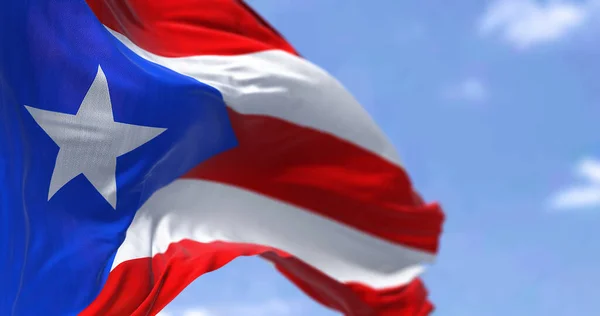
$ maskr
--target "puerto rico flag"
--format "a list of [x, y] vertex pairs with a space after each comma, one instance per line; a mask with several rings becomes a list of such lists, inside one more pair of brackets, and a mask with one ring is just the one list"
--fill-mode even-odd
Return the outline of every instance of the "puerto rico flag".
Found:
[[287, 41], [240, 0], [16, 0], [0, 1], [0, 217], [0, 315], [155, 315], [199, 275], [218, 269], [239, 256], [261, 256], [317, 302], [347, 315], [427, 315], [433, 310], [418, 274], [435, 258], [444, 215], [438, 205], [426, 203], [415, 192], [393, 146], [356, 100], [329, 74], [303, 58]]

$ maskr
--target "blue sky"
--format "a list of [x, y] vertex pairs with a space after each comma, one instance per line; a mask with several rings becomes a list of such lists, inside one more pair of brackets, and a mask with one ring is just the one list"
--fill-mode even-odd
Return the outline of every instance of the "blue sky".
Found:
[[[597, 126], [600, 119], [600, 46], [596, 43], [600, 32], [600, 1], [537, 1], [531, 0], [455, 1], [451, 6], [447, 0], [416, 1], [308, 0], [255, 0], [249, 2], [278, 29], [308, 59], [327, 70], [341, 81], [369, 111], [398, 148], [404, 163], [417, 187], [427, 199], [441, 201], [447, 214], [439, 257], [424, 276], [437, 310], [434, 315], [480, 316], [511, 315], [577, 316], [598, 315], [597, 299], [600, 295], [600, 244], [598, 240], [600, 220], [600, 134]], [[266, 263], [258, 259], [238, 259], [219, 271], [205, 275], [189, 287], [166, 309], [165, 314], [187, 316], [317, 316], [336, 315], [306, 298]]]

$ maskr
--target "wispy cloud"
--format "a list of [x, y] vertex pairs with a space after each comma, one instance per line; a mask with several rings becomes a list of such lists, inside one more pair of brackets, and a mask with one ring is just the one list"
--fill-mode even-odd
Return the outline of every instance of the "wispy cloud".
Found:
[[571, 186], [553, 196], [551, 200], [551, 206], [556, 209], [564, 209], [587, 208], [600, 206], [600, 160], [588, 158], [581, 160], [576, 169], [576, 174], [581, 178], [585, 179], [585, 183]]
[[488, 8], [479, 22], [479, 30], [482, 35], [498, 35], [518, 49], [526, 49], [535, 45], [560, 40], [588, 21], [591, 12], [595, 7], [595, 3], [589, 2], [561, 1], [563, 0], [542, 2], [534, 0], [495, 0]]
[[283, 316], [294, 315], [295, 308], [293, 302], [286, 301], [278, 299], [275, 299], [267, 301], [261, 303], [248, 305], [239, 305], [231, 308], [227, 308], [227, 315], [237, 315], [258, 316], [279, 315]]
[[285, 316], [295, 316], [303, 315], [302, 310], [302, 306], [300, 302], [277, 299], [273, 299], [254, 303], [246, 303], [232, 302], [231, 304], [221, 305], [173, 309], [162, 312], [157, 316], [235, 316], [239, 315], [250, 316], [268, 316], [272, 315]]
[[164, 310], [158, 313], [156, 316], [215, 316], [217, 315], [208, 309], [201, 307], [195, 307], [193, 308], [189, 308], [178, 310], [172, 311], [168, 311]]
[[443, 91], [444, 96], [450, 99], [467, 101], [472, 102], [480, 102], [486, 100], [488, 96], [488, 90], [486, 86], [482, 80], [478, 78], [474, 77], [468, 77], [457, 83], [449, 86]]
[[182, 316], [214, 316], [216, 315], [207, 309], [201, 308], [193, 308], [195, 309], [191, 309], [185, 310], [182, 314]]

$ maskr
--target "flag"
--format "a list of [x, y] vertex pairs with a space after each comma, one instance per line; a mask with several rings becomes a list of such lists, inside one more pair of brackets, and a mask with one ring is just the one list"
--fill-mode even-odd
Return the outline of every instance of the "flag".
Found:
[[0, 253], [0, 315], [155, 315], [191, 282], [241, 256], [259, 256], [272, 263], [276, 269], [308, 295], [325, 306], [351, 316], [384, 315], [428, 315], [433, 308], [420, 277], [424, 265], [435, 259], [444, 216], [438, 204], [425, 202], [418, 196], [391, 142], [346, 89], [328, 73], [308, 61], [244, 2], [233, 0], [19, 0], [0, 3]]

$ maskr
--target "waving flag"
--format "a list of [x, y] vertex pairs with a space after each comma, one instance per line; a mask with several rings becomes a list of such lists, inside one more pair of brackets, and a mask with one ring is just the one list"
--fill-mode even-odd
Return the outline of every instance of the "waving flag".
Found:
[[227, 0], [24, 0], [0, 2], [0, 243], [0, 315], [155, 315], [194, 279], [241, 256], [259, 255], [267, 260], [308, 295], [328, 307], [350, 315], [427, 315], [433, 309], [419, 276], [423, 265], [434, 260], [444, 215], [437, 204], [425, 204], [415, 192], [392, 145], [352, 96], [330, 75], [301, 57], [280, 35], [241, 1]]

